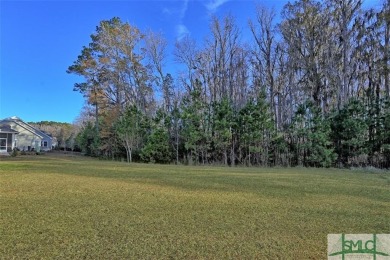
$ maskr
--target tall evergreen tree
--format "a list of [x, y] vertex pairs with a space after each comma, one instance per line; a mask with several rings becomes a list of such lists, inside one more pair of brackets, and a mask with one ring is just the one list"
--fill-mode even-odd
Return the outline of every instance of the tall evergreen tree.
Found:
[[141, 159], [146, 162], [169, 163], [172, 159], [172, 150], [169, 141], [169, 137], [167, 124], [169, 124], [169, 119], [163, 110], [159, 109], [151, 125], [150, 133], [148, 134], [146, 142], [142, 149], [141, 154]]
[[353, 99], [342, 108], [333, 118], [331, 124], [332, 134], [332, 138], [336, 148], [336, 152], [338, 155], [338, 161], [339, 165], [345, 165], [347, 166], [364, 164], [367, 162], [363, 159], [359, 158], [359, 156], [364, 156], [368, 154], [367, 144], [368, 138], [368, 125], [366, 121], [366, 112], [364, 104], [359, 100]]
[[213, 119], [214, 129], [214, 135], [213, 142], [217, 160], [220, 158], [219, 155], [223, 155], [223, 163], [227, 166], [231, 152], [233, 137], [233, 132], [236, 127], [232, 105], [228, 98], [224, 96], [224, 98], [217, 102], [215, 102], [213, 111], [214, 115], [214, 121]]
[[182, 116], [183, 128], [182, 135], [184, 140], [185, 148], [187, 151], [187, 156], [189, 164], [197, 164], [200, 158], [204, 164], [207, 158], [207, 153], [209, 146], [210, 138], [207, 138], [207, 136], [209, 129], [207, 129], [207, 122], [209, 121], [207, 107], [202, 98], [202, 86], [200, 81], [196, 80], [194, 85], [194, 89], [183, 99], [182, 110]]
[[264, 91], [259, 93], [257, 100], [250, 100], [240, 112], [239, 114], [240, 140], [240, 147], [244, 150], [240, 153], [245, 156], [244, 159], [245, 164], [250, 165], [257, 165], [268, 166], [269, 164], [270, 149], [271, 139], [274, 131], [274, 127], [269, 105], [266, 101], [266, 96]]

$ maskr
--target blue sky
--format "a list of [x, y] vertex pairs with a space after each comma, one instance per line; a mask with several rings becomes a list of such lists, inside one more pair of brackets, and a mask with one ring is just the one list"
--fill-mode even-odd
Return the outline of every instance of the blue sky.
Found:
[[[266, 6], [273, 6], [279, 12], [287, 0], [262, 0], [258, 1], [244, 0], [152, 0], [137, 1], [133, 0], [111, 1], [58, 1], [54, 0], [38, 1], [26, 0], [22, 1], [8, 0], [0, 0], [0, 119], [16, 115], [26, 121], [47, 121], [73, 122], [79, 114], [85, 100], [80, 93], [72, 91], [74, 83], [81, 82], [82, 78], [67, 74], [66, 70], [77, 58], [81, 51], [82, 47], [90, 42], [90, 35], [95, 32], [95, 28], [101, 20], [107, 20], [117, 16], [143, 30], [149, 29], [162, 32], [167, 39], [169, 44], [168, 55], [172, 55], [172, 49], [176, 40], [187, 33], [201, 43], [209, 31], [209, 17], [211, 13], [220, 16], [230, 12], [235, 18], [245, 37], [248, 20], [255, 15], [255, 4], [260, 3]], [[367, 5], [377, 5], [380, 0], [365, 1]], [[175, 66], [174, 62], [168, 62], [167, 66], [172, 70]]]

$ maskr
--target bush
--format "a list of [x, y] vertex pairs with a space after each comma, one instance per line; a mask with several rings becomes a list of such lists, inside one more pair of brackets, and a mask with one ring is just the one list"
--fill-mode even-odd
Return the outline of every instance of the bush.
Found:
[[12, 157], [16, 157], [18, 155], [18, 151], [17, 148], [14, 148], [11, 154]]

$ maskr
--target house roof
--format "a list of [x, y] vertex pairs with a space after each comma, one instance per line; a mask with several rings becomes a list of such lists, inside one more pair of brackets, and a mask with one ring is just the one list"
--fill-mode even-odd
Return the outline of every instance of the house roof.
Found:
[[35, 135], [41, 138], [45, 138], [52, 139], [52, 137], [40, 130], [26, 123], [22, 120], [19, 118], [15, 116], [1, 120], [0, 122], [0, 126], [1, 124], [5, 125], [8, 123], [12, 122], [19, 125], [21, 127], [25, 129]]
[[16, 134], [20, 133], [16, 131], [11, 128], [10, 125], [5, 124], [1, 124], [0, 122], [0, 133], [11, 133]]

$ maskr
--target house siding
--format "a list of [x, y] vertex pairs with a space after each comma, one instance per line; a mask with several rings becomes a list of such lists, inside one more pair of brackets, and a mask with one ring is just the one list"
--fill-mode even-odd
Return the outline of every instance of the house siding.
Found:
[[35, 148], [35, 142], [38, 142], [39, 145], [39, 147], [42, 140], [42, 138], [41, 138], [36, 135], [31, 134], [31, 132], [17, 124], [12, 122], [10, 122], [11, 128], [19, 132], [18, 137], [17, 135], [17, 140], [16, 144], [19, 149], [25, 151], [29, 149]]

